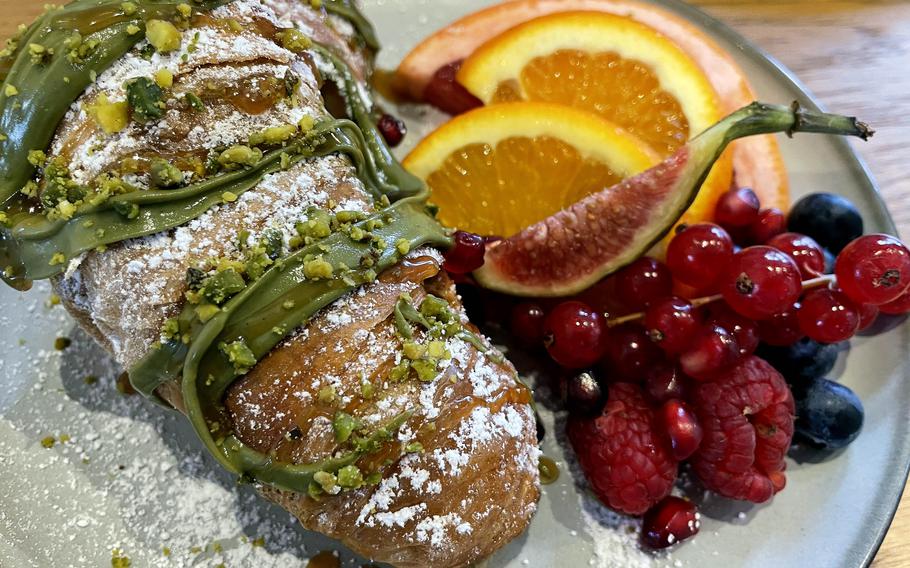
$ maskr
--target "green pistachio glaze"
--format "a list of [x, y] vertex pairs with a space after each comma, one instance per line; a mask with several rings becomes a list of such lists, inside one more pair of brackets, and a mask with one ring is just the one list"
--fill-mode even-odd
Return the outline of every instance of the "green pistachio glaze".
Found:
[[[220, 307], [210, 306], [204, 322], [189, 302], [176, 320], [177, 336], [154, 349], [129, 372], [134, 387], [153, 399], [158, 386], [180, 378], [183, 401], [192, 425], [208, 449], [226, 468], [240, 476], [288, 490], [307, 493], [319, 472], [334, 473], [380, 447], [413, 413], [408, 409], [368, 436], [344, 445], [337, 456], [314, 464], [289, 464], [249, 448], [233, 435], [223, 404], [225, 392], [248, 367], [239, 368], [223, 346], [233, 346], [247, 364], [262, 359], [283, 339], [311, 319], [315, 313], [400, 261], [405, 252], [423, 245], [449, 246], [450, 239], [426, 206], [427, 191], [421, 181], [405, 171], [394, 158], [375, 125], [348, 65], [325, 47], [315, 46], [316, 55], [328, 62], [345, 99], [351, 119], [327, 119], [242, 169], [218, 175], [182, 188], [139, 191], [116, 195], [100, 205], [80, 205], [70, 219], [50, 221], [18, 192], [36, 173], [28, 161], [29, 151], [46, 149], [65, 113], [95, 78], [143, 37], [134, 30], [150, 18], [174, 19], [179, 1], [134, 0], [135, 10], [127, 10], [121, 0], [78, 0], [47, 13], [26, 31], [11, 55], [0, 63], [5, 85], [15, 86], [16, 96], [0, 95], [0, 128], [6, 137], [0, 146], [0, 204], [9, 226], [0, 230], [0, 268], [7, 283], [24, 289], [33, 279], [45, 279], [62, 273], [68, 260], [99, 247], [177, 227], [255, 187], [267, 175], [305, 159], [336, 153], [348, 155], [369, 194], [390, 205], [354, 225], [360, 234], [371, 233], [373, 238], [358, 240], [340, 230], [281, 258]], [[377, 49], [374, 31], [352, 3], [345, 0], [325, 1], [326, 11], [349, 19], [368, 48]], [[68, 40], [76, 30], [84, 40], [99, 40], [96, 48], [76, 60], [67, 57]], [[330, 277], [315, 278], [304, 269], [316, 255], [335, 270]], [[32, 42], [53, 49], [53, 55], [40, 63], [22, 49]], [[194, 10], [210, 10], [232, 0], [195, 0]]]

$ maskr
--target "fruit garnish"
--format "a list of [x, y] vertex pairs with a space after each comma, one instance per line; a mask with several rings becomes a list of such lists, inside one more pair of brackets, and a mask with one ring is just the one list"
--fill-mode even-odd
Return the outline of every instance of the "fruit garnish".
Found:
[[567, 409], [575, 416], [592, 416], [602, 411], [606, 399], [605, 392], [597, 378], [591, 371], [585, 371], [565, 378], [565, 401]]
[[827, 375], [835, 366], [840, 348], [837, 344], [823, 344], [807, 338], [803, 338], [784, 346], [762, 345], [756, 354], [775, 367], [791, 385], [805, 384], [812, 380]]
[[800, 308], [797, 312], [797, 317], [801, 330], [811, 339], [824, 343], [836, 343], [850, 339], [856, 332], [860, 323], [860, 316], [856, 305], [840, 291], [824, 288], [812, 290], [806, 293], [802, 299]]
[[866, 139], [871, 133], [867, 126], [847, 117], [806, 111], [795, 105], [791, 107], [755, 103], [732, 114], [691, 141], [671, 157], [649, 170], [605, 190], [591, 195], [562, 211], [488, 248], [484, 266], [473, 274], [478, 282], [488, 288], [517, 295], [540, 296], [557, 296], [577, 293], [638, 258], [669, 231], [692, 201], [711, 166], [730, 141], [754, 134], [772, 132], [812, 132], [856, 136]]
[[[464, 61], [457, 78], [469, 91], [487, 104], [526, 100], [564, 104], [600, 115], [641, 138], [663, 157], [672, 154], [690, 138], [701, 132], [723, 116], [713, 88], [698, 66], [671, 41], [653, 29], [630, 18], [598, 12], [565, 12], [539, 18], [516, 27], [487, 42]], [[731, 186], [731, 168], [729, 156], [724, 154], [718, 161], [684, 221], [701, 220], [709, 216], [718, 197]]]
[[699, 322], [692, 304], [684, 299], [673, 296], [669, 296], [652, 304], [645, 313], [644, 324], [647, 333], [650, 339], [669, 354], [676, 354], [682, 352], [691, 340], [692, 334], [698, 328]]
[[570, 369], [580, 369], [596, 363], [602, 357], [606, 338], [606, 325], [602, 315], [585, 304], [577, 301], [559, 303], [544, 319], [544, 343], [550, 355], [558, 364]]
[[670, 242], [667, 249], [667, 263], [675, 279], [697, 289], [703, 289], [715, 283], [720, 275], [718, 269], [728, 265], [733, 256], [734, 244], [729, 234], [719, 226], [708, 222], [685, 227]]
[[613, 383], [609, 386], [608, 401], [601, 414], [595, 418], [570, 417], [567, 427], [568, 437], [578, 457], [582, 469], [599, 499], [617, 511], [632, 515], [641, 515], [669, 494], [677, 475], [677, 463], [661, 433], [655, 430], [656, 422], [654, 413], [638, 386], [630, 383]]
[[756, 246], [747, 248], [735, 254], [720, 279], [720, 290], [726, 303], [738, 313], [754, 320], [766, 319], [784, 311], [798, 299], [802, 291], [800, 271], [794, 260], [780, 251], [766, 246]]
[[760, 503], [768, 500], [786, 484], [784, 459], [793, 435], [795, 410], [793, 397], [784, 379], [771, 365], [756, 357], [751, 357], [712, 381], [701, 383], [696, 387], [694, 396], [695, 410], [705, 434], [699, 449], [692, 459], [693, 469], [707, 488], [726, 497]]
[[609, 334], [605, 352], [604, 367], [613, 380], [628, 381], [639, 381], [644, 377], [650, 367], [661, 360], [661, 352], [642, 327], [634, 324], [628, 324], [611, 329]]
[[808, 439], [812, 444], [829, 449], [838, 449], [846, 446], [856, 439], [860, 432], [864, 421], [864, 411], [862, 403], [852, 390], [845, 386], [819, 377], [803, 387], [795, 388], [793, 393], [796, 400], [797, 420], [795, 426], [800, 439]]
[[786, 254], [792, 258], [798, 266], [803, 279], [813, 278], [822, 275], [825, 270], [825, 259], [824, 252], [820, 245], [810, 237], [798, 233], [788, 232], [776, 236], [769, 240], [765, 244]]
[[700, 516], [694, 503], [678, 497], [669, 496], [646, 513], [642, 525], [642, 542], [647, 546], [654, 549], [660, 549], [667, 548], [691, 537], [698, 533], [700, 526]]
[[848, 244], [838, 256], [835, 267], [838, 284], [847, 296], [856, 302], [862, 304], [883, 305], [898, 299], [910, 285], [910, 251], [898, 238], [881, 234], [873, 234], [860, 237]]
[[715, 323], [709, 322], [708, 324], [696, 332], [686, 348], [679, 356], [681, 370], [688, 376], [701, 381], [712, 379], [719, 372], [729, 368], [738, 362], [742, 357], [740, 349], [735, 337], [730, 331]]
[[[425, 39], [408, 54], [396, 71], [396, 84], [414, 100], [424, 100], [428, 83], [438, 70], [450, 63], [464, 60], [483, 44], [515, 26], [541, 16], [566, 11], [596, 11], [628, 17], [651, 27], [672, 41], [697, 63], [718, 95], [723, 114], [732, 112], [758, 98], [743, 73], [731, 56], [696, 26], [671, 12], [646, 3], [626, 0], [518, 0], [496, 4], [454, 22]], [[764, 135], [738, 141], [730, 147], [737, 186], [753, 188], [766, 206], [783, 208], [788, 205], [788, 182], [778, 144], [774, 136]]]
[[484, 235], [510, 236], [591, 194], [602, 190], [657, 163], [658, 156], [639, 139], [606, 120], [572, 108], [545, 103], [514, 103], [480, 108], [453, 119], [425, 138], [404, 161], [405, 168], [427, 182], [432, 192], [432, 202], [439, 207], [439, 219], [446, 225]]
[[860, 214], [852, 203], [842, 196], [828, 193], [813, 193], [799, 199], [788, 212], [788, 230], [807, 235], [834, 254], [838, 254], [848, 243], [862, 235], [864, 230], [864, 224]]
[[456, 231], [453, 237], [453, 245], [444, 255], [444, 269], [454, 275], [461, 275], [470, 273], [482, 266], [484, 262], [484, 255], [486, 244], [483, 238], [479, 235], [463, 231]]
[[694, 412], [685, 402], [677, 399], [665, 401], [658, 411], [659, 424], [663, 427], [670, 442], [672, 455], [679, 461], [686, 460], [696, 452], [703, 438], [703, 431]]
[[510, 333], [526, 345], [532, 347], [540, 345], [544, 338], [544, 323], [546, 314], [542, 306], [533, 302], [523, 302], [515, 305], [512, 309], [510, 320]]

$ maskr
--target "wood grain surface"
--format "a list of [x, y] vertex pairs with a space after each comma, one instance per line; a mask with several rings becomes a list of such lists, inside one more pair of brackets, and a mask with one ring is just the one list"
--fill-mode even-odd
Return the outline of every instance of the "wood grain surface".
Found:
[[[847, 2], [822, 0], [784, 1], [772, 0], [693, 0], [695, 4], [728, 24], [789, 67], [831, 111], [855, 114], [877, 129], [872, 143], [853, 144], [868, 163], [901, 233], [910, 236], [910, 83], [910, 2], [877, 0]], [[906, 494], [897, 516], [874, 563], [874, 568], [905, 568], [910, 566], [910, 498]], [[36, 0], [0, 0], [0, 38], [8, 37], [20, 23], [27, 22], [40, 11], [43, 3]]]

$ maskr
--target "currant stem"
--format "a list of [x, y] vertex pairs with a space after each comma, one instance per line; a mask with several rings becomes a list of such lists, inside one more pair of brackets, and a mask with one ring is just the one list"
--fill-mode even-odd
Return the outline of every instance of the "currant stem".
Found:
[[[803, 291], [827, 285], [831, 285], [836, 283], [836, 277], [833, 275], [825, 275], [818, 277], [803, 281], [802, 286]], [[611, 318], [608, 314], [604, 314], [608, 327], [615, 327], [627, 323], [639, 320], [644, 318], [645, 312], [639, 312], [615, 318]], [[698, 307], [709, 304], [722, 299], [722, 295], [718, 294], [717, 295], [707, 296], [689, 300], [693, 307]]]

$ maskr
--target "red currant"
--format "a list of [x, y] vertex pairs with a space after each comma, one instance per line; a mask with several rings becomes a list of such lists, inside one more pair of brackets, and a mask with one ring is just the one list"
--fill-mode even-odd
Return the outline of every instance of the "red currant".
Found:
[[650, 397], [657, 403], [662, 403], [671, 399], [684, 399], [686, 392], [686, 379], [677, 366], [668, 362], [659, 362], [649, 367], [645, 374], [645, 388]]
[[576, 301], [567, 301], [556, 306], [547, 316], [544, 323], [545, 338], [544, 342], [550, 355], [557, 363], [566, 368], [579, 369], [592, 365], [602, 356], [607, 329], [603, 317], [584, 303]]
[[668, 268], [662, 263], [650, 257], [642, 257], [615, 274], [615, 291], [620, 301], [632, 311], [638, 311], [644, 308], [654, 301], [670, 295], [672, 288], [672, 276]]
[[484, 263], [485, 246], [484, 238], [479, 235], [463, 231], [457, 231], [454, 235], [454, 245], [444, 255], [444, 269], [453, 274], [467, 274], [481, 267]]
[[847, 340], [855, 334], [860, 322], [860, 316], [852, 301], [839, 291], [826, 288], [817, 288], [806, 293], [801, 302], [801, 306], [797, 313], [797, 318], [801, 329], [810, 339], [823, 343], [836, 343]]
[[[869, 329], [879, 316], [880, 310], [878, 306], [864, 304], [858, 306], [858, 309], [860, 317], [860, 323], [857, 331], [861, 331]], [[900, 301], [906, 294], [900, 298], [895, 301]]]
[[426, 102], [451, 115], [457, 115], [484, 105], [481, 101], [456, 81], [456, 76], [462, 64], [462, 59], [448, 64], [437, 70], [425, 88], [423, 98]]
[[727, 229], [745, 228], [751, 225], [758, 216], [760, 205], [758, 197], [751, 188], [733, 189], [722, 195], [715, 206], [714, 219], [718, 224]]
[[654, 549], [660, 549], [667, 548], [691, 537], [698, 533], [700, 526], [700, 516], [695, 505], [691, 502], [675, 496], [668, 496], [645, 514], [642, 526], [642, 540], [645, 545]]
[[776, 236], [767, 241], [766, 245], [777, 249], [791, 257], [796, 263], [804, 280], [821, 276], [825, 271], [825, 258], [824, 251], [813, 238], [797, 233], [787, 232]]
[[720, 326], [709, 323], [697, 333], [688, 347], [680, 356], [679, 360], [682, 371], [688, 376], [698, 380], [707, 380], [716, 372], [734, 364], [741, 358], [740, 349], [732, 333]]
[[731, 332], [736, 340], [740, 350], [740, 354], [745, 357], [753, 353], [756, 349], [760, 341], [758, 327], [757, 323], [736, 313], [723, 302], [715, 302], [710, 307], [709, 321], [718, 325]]
[[880, 306], [878, 306], [879, 312], [890, 315], [901, 315], [910, 313], [910, 291], [903, 294], [896, 299]]
[[857, 303], [879, 305], [896, 300], [907, 288], [910, 283], [910, 251], [898, 238], [881, 234], [873, 234], [860, 237], [847, 245], [838, 256], [835, 267], [838, 284], [845, 294]]
[[666, 352], [670, 354], [679, 353], [685, 348], [699, 324], [692, 304], [680, 298], [671, 296], [654, 302], [645, 313], [644, 322], [645, 329], [649, 337]]
[[683, 461], [695, 453], [702, 441], [703, 431], [693, 411], [683, 401], [673, 399], [665, 402], [660, 409], [658, 415], [662, 425], [668, 436], [673, 456], [679, 461]]
[[693, 225], [685, 228], [672, 239], [667, 250], [667, 263], [675, 279], [682, 283], [697, 289], [703, 289], [714, 283], [718, 276], [731, 261], [733, 254], [733, 242], [727, 231], [717, 225], [704, 223]]
[[768, 319], [764, 320], [758, 322], [759, 332], [759, 336], [764, 343], [775, 346], [789, 346], [794, 344], [805, 336], [799, 324], [797, 313], [801, 305], [797, 302], [787, 310]]
[[381, 116], [377, 124], [379, 130], [388, 145], [393, 148], [398, 146], [402, 141], [407, 132], [407, 128], [404, 122], [391, 114], [386, 113]]
[[539, 304], [532, 302], [523, 302], [516, 305], [512, 308], [510, 322], [510, 329], [513, 335], [518, 338], [521, 342], [529, 346], [536, 346], [540, 345], [544, 337], [544, 322], [546, 315], [545, 311]]
[[749, 234], [751, 242], [755, 244], [764, 244], [774, 237], [786, 231], [786, 217], [781, 209], [775, 208], [768, 208], [760, 211], [757, 218], [752, 224], [749, 229]]
[[765, 319], [784, 311], [798, 299], [801, 292], [801, 281], [799, 269], [791, 258], [778, 250], [765, 246], [757, 246], [744, 249], [735, 255], [720, 281], [721, 292], [728, 305], [738, 313], [752, 319]]
[[661, 351], [649, 338], [645, 331], [639, 326], [632, 324], [627, 324], [611, 330], [605, 353], [605, 361], [609, 370], [617, 380], [637, 381], [642, 379], [650, 366], [663, 359]]

